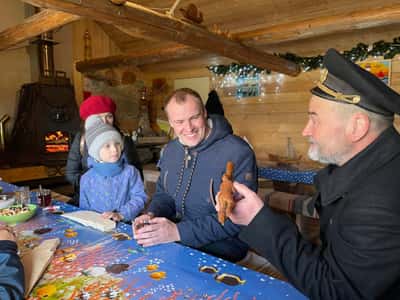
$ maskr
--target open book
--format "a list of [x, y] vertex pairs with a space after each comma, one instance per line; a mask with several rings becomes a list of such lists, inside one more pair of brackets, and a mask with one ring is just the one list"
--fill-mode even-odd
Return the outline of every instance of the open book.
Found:
[[109, 232], [115, 229], [116, 225], [117, 224], [113, 221], [105, 218], [100, 214], [96, 212], [92, 211], [84, 210], [79, 210], [81, 211], [77, 211], [63, 214], [62, 217], [64, 217], [82, 224], [104, 232]]
[[53, 239], [45, 240], [41, 242], [41, 244], [36, 247], [25, 252], [21, 258], [22, 263], [24, 267], [25, 279], [25, 297], [27, 297], [48, 266], [60, 242], [58, 238]]

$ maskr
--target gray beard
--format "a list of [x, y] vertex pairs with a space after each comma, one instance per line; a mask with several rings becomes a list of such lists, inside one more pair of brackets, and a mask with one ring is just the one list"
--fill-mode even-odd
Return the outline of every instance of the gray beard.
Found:
[[310, 148], [308, 151], [308, 156], [311, 160], [319, 162], [323, 164], [331, 164], [338, 165], [338, 161], [337, 157], [329, 157], [321, 156], [319, 152], [320, 151], [312, 151]]

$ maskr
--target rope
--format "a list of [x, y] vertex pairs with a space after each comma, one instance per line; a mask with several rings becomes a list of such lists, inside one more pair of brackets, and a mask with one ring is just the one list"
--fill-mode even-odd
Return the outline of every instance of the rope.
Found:
[[[185, 201], [191, 186], [191, 183], [195, 168], [197, 160], [197, 153], [193, 153], [194, 159], [193, 157], [193, 162], [192, 162], [189, 176], [188, 181], [185, 187], [181, 202], [181, 205], [182, 219], [185, 213]], [[180, 170], [178, 178], [178, 182], [174, 193], [173, 198], [176, 199], [179, 192], [182, 186], [183, 181], [183, 177], [187, 162], [187, 160], [191, 160], [190, 155], [188, 155], [188, 151], [186, 147], [185, 149], [185, 154], [181, 169]]]

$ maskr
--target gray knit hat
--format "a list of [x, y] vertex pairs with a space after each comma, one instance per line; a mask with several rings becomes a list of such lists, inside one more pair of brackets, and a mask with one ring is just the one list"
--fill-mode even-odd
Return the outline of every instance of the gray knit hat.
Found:
[[104, 144], [112, 140], [118, 142], [123, 146], [122, 138], [119, 132], [112, 126], [103, 122], [103, 121], [100, 117], [96, 115], [92, 115], [87, 118], [85, 122], [85, 139], [88, 149], [89, 155], [98, 161], [100, 161], [100, 150]]

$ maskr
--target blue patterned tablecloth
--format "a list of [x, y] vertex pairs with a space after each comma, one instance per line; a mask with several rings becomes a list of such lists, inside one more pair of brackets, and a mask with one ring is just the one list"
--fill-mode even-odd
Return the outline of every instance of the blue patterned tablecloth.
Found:
[[318, 171], [314, 170], [298, 171], [278, 168], [266, 167], [259, 167], [259, 177], [272, 180], [287, 182], [296, 183], [313, 184], [314, 180], [314, 177]]
[[[36, 215], [26, 222], [15, 226], [21, 248], [37, 245], [44, 239], [59, 238], [61, 243], [48, 268], [27, 299], [31, 300], [44, 299], [51, 300], [84, 299], [145, 299], [149, 300], [172, 299], [178, 300], [231, 299], [272, 300], [307, 299], [302, 294], [289, 284], [260, 273], [252, 271], [224, 260], [176, 243], [168, 243], [146, 248], [141, 247], [132, 238], [132, 230], [130, 225], [120, 222], [113, 233], [104, 233], [79, 224], [56, 214], [38, 209]], [[52, 204], [58, 205], [62, 211], [68, 212], [78, 210], [78, 208], [56, 201]], [[0, 186], [7, 191], [12, 191], [17, 187], [0, 181]]]
[[7, 193], [14, 192], [17, 188], [18, 187], [14, 185], [0, 180], [0, 186], [2, 189], [2, 191], [3, 193]]

